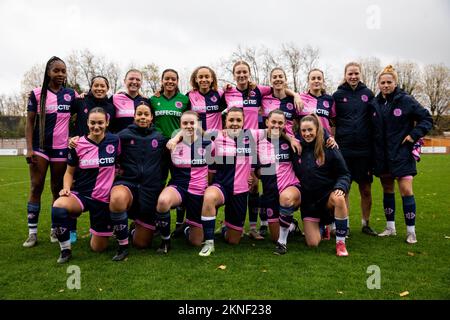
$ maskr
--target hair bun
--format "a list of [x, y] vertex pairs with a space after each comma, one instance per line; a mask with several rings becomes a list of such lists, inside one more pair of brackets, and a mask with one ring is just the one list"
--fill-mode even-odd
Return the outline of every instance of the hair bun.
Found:
[[383, 73], [392, 73], [396, 72], [395, 68], [391, 65], [388, 65], [384, 68]]

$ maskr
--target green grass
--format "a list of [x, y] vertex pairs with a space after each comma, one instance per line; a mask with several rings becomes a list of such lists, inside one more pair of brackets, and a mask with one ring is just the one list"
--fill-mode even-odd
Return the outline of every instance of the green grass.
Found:
[[[0, 157], [0, 211], [1, 215], [0, 234], [0, 299], [257, 299], [295, 300], [302, 299], [450, 299], [450, 237], [450, 161], [450, 157], [441, 155], [424, 155], [418, 166], [419, 173], [413, 182], [417, 205], [417, 223], [418, 245], [411, 246], [404, 243], [406, 230], [401, 207], [401, 199], [397, 193], [397, 236], [384, 239], [363, 235], [360, 231], [360, 215], [356, 184], [351, 195], [351, 236], [347, 246], [350, 254], [349, 258], [336, 258], [334, 240], [322, 242], [318, 249], [308, 249], [301, 238], [290, 239], [289, 252], [284, 257], [271, 254], [274, 246], [269, 240], [256, 242], [245, 237], [239, 246], [231, 246], [217, 240], [215, 254], [207, 259], [198, 256], [199, 249], [187, 245], [183, 239], [174, 241], [172, 250], [168, 256], [159, 256], [154, 252], [159, 239], [154, 244], [152, 249], [144, 250], [132, 249], [128, 260], [117, 264], [110, 260], [116, 248], [113, 240], [107, 252], [99, 254], [90, 251], [88, 233], [88, 213], [83, 214], [78, 223], [79, 241], [73, 246], [74, 256], [69, 264], [81, 267], [81, 290], [70, 290], [66, 288], [67, 266], [57, 265], [56, 260], [59, 253], [58, 245], [49, 242], [50, 216], [50, 195], [48, 179], [43, 199], [39, 225], [39, 245], [28, 250], [21, 246], [27, 235], [27, 226], [25, 209], [29, 187], [28, 170], [23, 157]], [[373, 186], [373, 207], [371, 224], [378, 232], [384, 228], [385, 221], [382, 209], [382, 192], [377, 178]], [[381, 289], [368, 290], [366, 280], [371, 275], [365, 272], [370, 265], [378, 265], [381, 270]], [[407, 297], [400, 297], [400, 292], [409, 291]], [[226, 270], [219, 270], [218, 265], [226, 265]]]

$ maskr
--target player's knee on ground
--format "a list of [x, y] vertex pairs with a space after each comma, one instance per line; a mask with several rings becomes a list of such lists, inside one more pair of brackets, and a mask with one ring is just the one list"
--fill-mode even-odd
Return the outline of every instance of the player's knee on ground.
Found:
[[235, 230], [229, 229], [228, 228], [226, 240], [229, 244], [236, 245], [240, 243], [242, 231], [240, 232]]
[[90, 243], [90, 248], [91, 246], [92, 251], [100, 253], [106, 250], [108, 246], [108, 238], [107, 238], [92, 236]]
[[133, 238], [133, 246], [139, 249], [144, 249], [150, 247], [152, 243], [153, 237], [153, 230], [149, 230], [137, 224]]
[[200, 228], [191, 226], [190, 228], [189, 237], [189, 241], [191, 244], [191, 245], [199, 247], [202, 245], [203, 239], [203, 230]]
[[317, 248], [319, 245], [321, 239], [316, 237], [306, 237], [306, 243], [309, 248]]

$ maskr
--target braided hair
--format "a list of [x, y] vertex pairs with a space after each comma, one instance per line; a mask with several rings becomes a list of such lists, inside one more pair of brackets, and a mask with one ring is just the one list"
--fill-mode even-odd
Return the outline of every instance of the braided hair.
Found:
[[[65, 64], [65, 62], [61, 59], [59, 57], [53, 56], [48, 61], [45, 68], [45, 73], [40, 96], [39, 105], [40, 109], [39, 114], [39, 143], [40, 149], [44, 149], [45, 137], [46, 111], [46, 106], [47, 92], [51, 79], [48, 73], [54, 62], [59, 61]], [[65, 87], [66, 85], [66, 79], [62, 86]]]

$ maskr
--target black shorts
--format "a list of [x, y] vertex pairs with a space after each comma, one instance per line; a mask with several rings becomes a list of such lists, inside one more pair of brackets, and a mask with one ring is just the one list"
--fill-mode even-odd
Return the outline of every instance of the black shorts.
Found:
[[371, 159], [368, 157], [346, 157], [344, 158], [351, 175], [351, 179], [359, 184], [360, 183], [373, 183], [373, 176], [371, 168]]
[[[280, 201], [279, 203], [280, 194], [277, 190], [273, 190], [269, 191], [270, 192], [265, 191], [262, 197], [262, 204], [261, 206], [266, 209], [268, 221], [270, 223], [278, 222], [279, 218]], [[301, 188], [299, 184], [297, 184], [292, 186], [297, 187], [301, 194]]]
[[300, 206], [302, 221], [310, 221], [320, 223], [324, 225], [330, 224], [330, 223], [334, 222], [334, 213], [333, 209], [327, 208], [328, 199], [332, 191], [331, 191], [318, 199], [313, 199], [302, 193], [302, 201]]
[[132, 202], [131, 208], [127, 211], [129, 219], [133, 220], [138, 224], [148, 229], [152, 230], [156, 230], [155, 222], [156, 216], [156, 210], [157, 202], [160, 192], [160, 191], [154, 192], [156, 191], [149, 190], [141, 186], [139, 186], [128, 181], [119, 180], [114, 182], [113, 186], [121, 185], [127, 187], [130, 191], [133, 197]]
[[202, 228], [201, 214], [203, 202], [203, 196], [190, 193], [186, 189], [176, 185], [169, 184], [167, 187], [170, 187], [177, 191], [179, 195], [182, 204], [186, 210], [186, 223], [190, 225], [195, 227]]
[[248, 196], [248, 192], [237, 194], [233, 194], [233, 192], [227, 190], [218, 184], [213, 184], [212, 186], [216, 187], [222, 195], [223, 202], [221, 203], [225, 205], [225, 219], [224, 224], [229, 228], [242, 232], [244, 225], [246, 217]]
[[72, 195], [77, 199], [82, 209], [82, 212], [89, 211], [90, 215], [90, 233], [94, 235], [104, 237], [108, 237], [113, 235], [113, 226], [112, 221], [110, 215], [109, 207], [109, 203], [102, 202], [83, 195], [75, 191], [71, 191]]
[[43, 158], [50, 162], [67, 162], [68, 154], [69, 150], [68, 148], [58, 149], [48, 148], [43, 150], [36, 146], [33, 146], [33, 150], [34, 154]]

